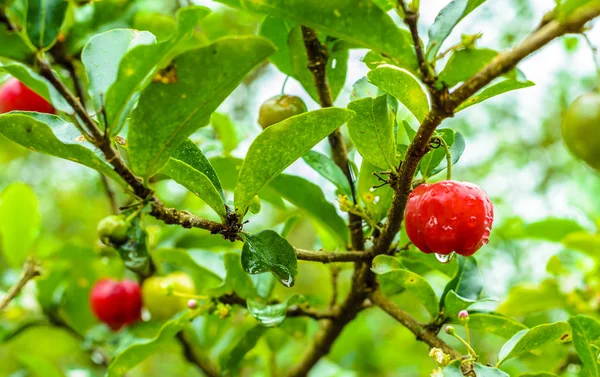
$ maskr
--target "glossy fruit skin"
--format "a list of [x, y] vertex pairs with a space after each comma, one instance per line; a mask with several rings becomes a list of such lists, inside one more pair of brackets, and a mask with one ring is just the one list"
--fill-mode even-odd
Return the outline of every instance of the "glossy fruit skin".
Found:
[[96, 283], [92, 289], [90, 296], [90, 304], [93, 312], [98, 319], [108, 325], [112, 330], [116, 331], [124, 326], [138, 321], [141, 317], [142, 301], [139, 284], [133, 281], [128, 280], [124, 280], [120, 282], [112, 279], [102, 279]]
[[55, 114], [55, 108], [43, 98], [16, 79], [11, 77], [0, 89], [0, 114], [16, 110], [17, 111], [33, 111], [43, 113]]
[[410, 194], [405, 211], [405, 222], [407, 234], [412, 243], [420, 250], [425, 253], [434, 253], [442, 255], [447, 255], [453, 252], [465, 256], [471, 256], [484, 245], [487, 244], [493, 221], [493, 206], [487, 194], [479, 187], [471, 183], [447, 180], [432, 184], [423, 184], [415, 188]]
[[112, 215], [104, 218], [98, 224], [97, 230], [99, 239], [108, 246], [121, 244], [127, 240], [130, 226], [124, 215]]
[[259, 112], [259, 117], [258, 121], [262, 128], [265, 129], [272, 125], [280, 122], [290, 117], [307, 112], [307, 108], [302, 99], [296, 96], [283, 95], [279, 95], [268, 99], [261, 106]]
[[600, 171], [600, 93], [588, 93], [579, 97], [569, 106], [564, 115], [561, 129], [563, 138], [566, 145], [573, 155], [583, 161], [596, 170]]
[[182, 293], [188, 295], [195, 295], [195, 286], [193, 280], [186, 274], [182, 272], [175, 272], [163, 277], [156, 276], [146, 279], [142, 286], [142, 293], [144, 304], [154, 319], [165, 320], [170, 318], [177, 313], [188, 308], [189, 297], [180, 297], [170, 294], [173, 292]]

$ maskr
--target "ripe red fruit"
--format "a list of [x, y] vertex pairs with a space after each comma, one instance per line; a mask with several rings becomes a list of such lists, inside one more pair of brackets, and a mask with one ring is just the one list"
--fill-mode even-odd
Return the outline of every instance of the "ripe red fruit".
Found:
[[406, 228], [407, 234], [413, 244], [424, 253], [434, 253], [442, 255], [447, 255], [454, 252], [464, 256], [471, 256], [480, 248], [487, 243], [493, 220], [493, 206], [487, 194], [477, 186], [471, 183], [448, 180], [430, 185], [426, 183], [415, 188], [409, 197], [405, 213]]
[[14, 110], [21, 111], [37, 111], [35, 112], [54, 114], [55, 112], [54, 107], [43, 98], [16, 79], [10, 78], [0, 89], [0, 114], [9, 112]]
[[96, 283], [91, 292], [90, 297], [90, 302], [92, 310], [98, 319], [105, 323], [115, 331], [126, 325], [130, 324], [140, 319], [142, 305], [142, 301], [139, 284], [132, 281], [126, 280], [119, 282], [112, 279], [102, 279]]

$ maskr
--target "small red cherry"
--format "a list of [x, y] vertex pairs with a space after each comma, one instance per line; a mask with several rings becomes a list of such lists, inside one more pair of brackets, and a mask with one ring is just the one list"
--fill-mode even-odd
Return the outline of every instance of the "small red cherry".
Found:
[[139, 284], [133, 281], [126, 280], [119, 282], [112, 279], [102, 279], [96, 283], [91, 292], [90, 297], [90, 303], [93, 312], [99, 320], [105, 323], [115, 331], [126, 325], [135, 322], [141, 318], [142, 301]]
[[488, 242], [493, 220], [493, 206], [487, 194], [479, 187], [470, 183], [447, 180], [432, 184], [423, 184], [414, 189], [409, 197], [405, 212], [405, 221], [407, 234], [412, 243], [420, 250], [425, 253], [435, 253], [441, 255], [448, 255], [454, 252], [464, 256], [471, 256], [484, 245]]
[[54, 107], [43, 98], [15, 78], [10, 78], [0, 89], [0, 114], [6, 113], [14, 110], [19, 111], [32, 111], [52, 114], [56, 113]]

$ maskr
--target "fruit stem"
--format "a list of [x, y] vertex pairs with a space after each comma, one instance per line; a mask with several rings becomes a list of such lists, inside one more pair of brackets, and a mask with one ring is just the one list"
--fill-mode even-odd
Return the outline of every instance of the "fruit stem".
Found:
[[597, 83], [596, 91], [600, 91], [600, 61], [598, 58], [598, 50], [596, 46], [592, 43], [587, 34], [583, 33], [582, 34], [582, 35], [591, 51], [595, 67], [596, 67]]
[[447, 172], [446, 177], [447, 180], [451, 180], [452, 174], [452, 157], [450, 149], [448, 145], [445, 140], [441, 137], [439, 137], [439, 139], [441, 143], [444, 147], [446, 152]]
[[285, 93], [285, 88], [287, 83], [290, 76], [288, 75], [287, 75], [282, 85], [281, 91], [281, 95], [284, 95]]

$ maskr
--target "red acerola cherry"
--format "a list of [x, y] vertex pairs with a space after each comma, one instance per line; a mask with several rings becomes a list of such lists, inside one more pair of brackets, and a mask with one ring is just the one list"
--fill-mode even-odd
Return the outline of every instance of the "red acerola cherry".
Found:
[[54, 107], [43, 98], [16, 79], [10, 78], [0, 89], [0, 114], [9, 112], [14, 110], [21, 111], [32, 111], [52, 114], [56, 113]]
[[122, 326], [130, 324], [140, 319], [142, 306], [142, 301], [139, 284], [135, 282], [127, 280], [120, 282], [110, 279], [102, 279], [96, 283], [91, 292], [90, 297], [90, 302], [92, 310], [98, 319], [105, 323], [115, 331], [120, 329]]
[[477, 186], [470, 183], [447, 180], [432, 184], [423, 184], [414, 189], [409, 197], [405, 213], [405, 220], [407, 234], [413, 244], [424, 253], [435, 253], [441, 255], [448, 255], [454, 252], [464, 256], [472, 255], [485, 244], [487, 244], [493, 221], [493, 206], [487, 194]]

